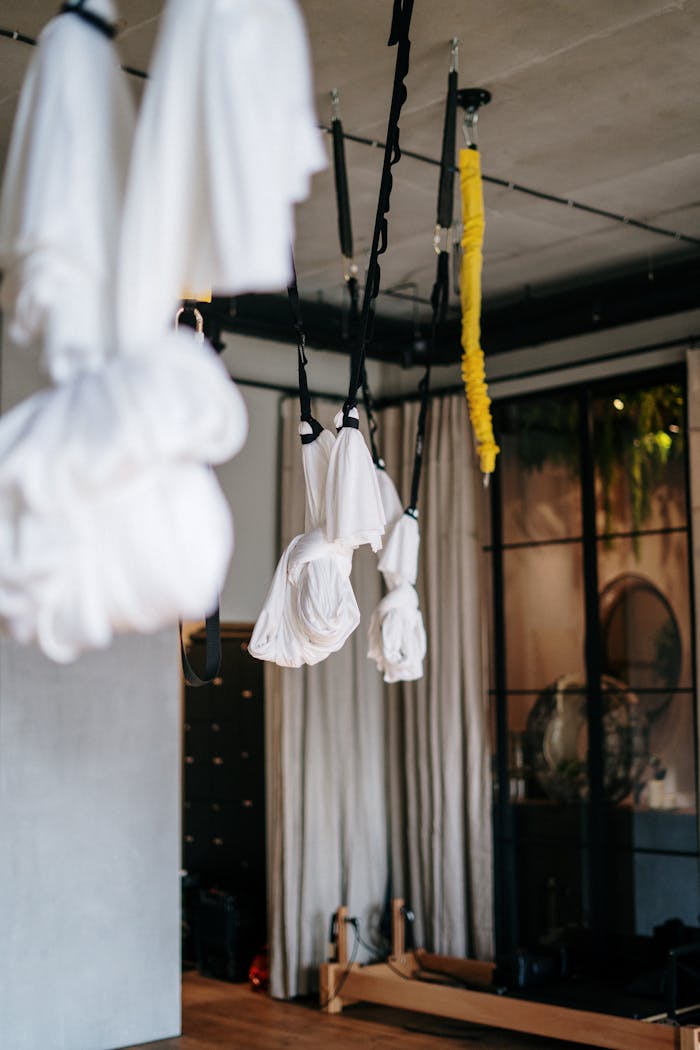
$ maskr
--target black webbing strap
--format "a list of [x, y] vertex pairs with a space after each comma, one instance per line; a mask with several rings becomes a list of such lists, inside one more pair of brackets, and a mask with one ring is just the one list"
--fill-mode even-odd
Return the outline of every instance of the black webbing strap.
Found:
[[312, 429], [311, 434], [301, 434], [301, 444], [310, 444], [316, 439], [323, 429], [320, 423], [311, 414], [311, 400], [306, 369], [308, 362], [305, 349], [306, 345], [306, 337], [301, 310], [294, 264], [292, 259], [292, 280], [287, 290], [292, 319], [297, 338], [298, 372], [298, 378], [300, 409], [300, 419], [310, 425]]
[[449, 291], [449, 253], [441, 251], [438, 257], [437, 274], [431, 296], [432, 315], [426, 367], [424, 375], [420, 382], [421, 403], [417, 427], [409, 510], [414, 513], [417, 509], [421, 472], [422, 468], [427, 414], [430, 401], [430, 379], [438, 328], [445, 313]]
[[391, 29], [388, 46], [398, 45], [395, 68], [393, 88], [376, 217], [358, 330], [351, 357], [350, 380], [347, 399], [343, 407], [344, 417], [357, 403], [357, 392], [361, 384], [373, 301], [378, 295], [380, 280], [379, 256], [386, 251], [388, 242], [388, 215], [393, 180], [391, 169], [401, 158], [399, 119], [402, 107], [407, 96], [407, 91], [404, 81], [409, 69], [410, 44], [409, 33], [414, 0], [394, 0]]
[[[331, 123], [333, 142], [334, 174], [337, 210], [338, 230], [341, 254], [346, 262], [352, 265], [354, 251], [349, 191], [346, 162], [343, 126], [340, 117], [334, 116]], [[359, 286], [355, 273], [351, 270], [345, 274], [349, 298], [349, 316], [348, 333], [351, 345], [355, 346], [358, 338], [360, 313], [359, 300]], [[365, 409], [368, 421], [370, 448], [374, 463], [378, 464], [381, 460], [377, 446], [376, 436], [378, 428], [368, 381], [366, 367], [363, 360], [361, 382]]]
[[194, 670], [187, 654], [182, 632], [182, 624], [180, 624], [180, 635], [181, 661], [184, 677], [187, 685], [197, 688], [213, 683], [220, 676], [222, 659], [222, 651], [219, 607], [205, 620], [205, 639], [206, 643], [205, 666], [202, 677]]
[[452, 70], [448, 75], [448, 84], [445, 109], [443, 132], [437, 213], [437, 225], [448, 230], [453, 224], [456, 133], [457, 95], [458, 88], [457, 81], [458, 75], [456, 70]]
[[347, 172], [345, 156], [343, 125], [339, 117], [333, 117], [331, 124], [333, 147], [335, 185], [336, 193], [338, 228], [339, 238], [342, 255], [347, 259], [352, 259], [354, 252]]
[[110, 40], [114, 39], [117, 34], [117, 27], [100, 16], [84, 8], [85, 0], [73, 0], [73, 2], [65, 2], [60, 9], [60, 14], [73, 14], [97, 30]]
[[[416, 514], [422, 468], [427, 417], [430, 400], [430, 380], [439, 326], [444, 322], [449, 299], [450, 269], [450, 254], [448, 250], [442, 250], [438, 253], [436, 275], [431, 295], [432, 317], [425, 372], [419, 385], [421, 402], [417, 427], [409, 508], [409, 513]], [[453, 70], [449, 72], [445, 111], [437, 210], [437, 226], [446, 229], [451, 227], [453, 218], [454, 180], [454, 163], [456, 140], [457, 72]]]

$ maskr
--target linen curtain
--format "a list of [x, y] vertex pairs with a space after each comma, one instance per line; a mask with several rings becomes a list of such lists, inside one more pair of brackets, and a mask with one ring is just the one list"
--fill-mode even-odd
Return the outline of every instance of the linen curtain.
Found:
[[[366, 547], [354, 553], [353, 581], [363, 620], [343, 650], [315, 667], [292, 670], [267, 667], [268, 882], [272, 995], [283, 998], [306, 993], [315, 986], [318, 966], [325, 956], [331, 915], [340, 903], [360, 918], [362, 939], [376, 944], [379, 918], [388, 896], [403, 896], [415, 914], [414, 942], [437, 951], [490, 959], [493, 952], [490, 744], [483, 657], [485, 588], [481, 570], [482, 512], [486, 499], [476, 470], [464, 397], [457, 395], [433, 400], [428, 422], [420, 503], [421, 553], [418, 587], [428, 636], [428, 656], [422, 681], [385, 686], [374, 664], [366, 658], [368, 620], [382, 593], [376, 558]], [[304, 492], [296, 400], [282, 401], [280, 502], [281, 548], [303, 527]], [[381, 450], [404, 501], [409, 495], [418, 404], [408, 403], [379, 412]], [[334, 405], [315, 405], [316, 416], [330, 428]]]
[[[284, 670], [269, 664], [266, 680], [266, 765], [267, 769], [270, 984], [272, 995], [286, 999], [315, 989], [318, 967], [326, 955], [331, 917], [341, 903], [360, 919], [362, 940], [367, 940], [383, 904], [388, 875], [387, 814], [385, 779], [385, 716], [382, 680], [366, 657], [366, 624], [382, 593], [375, 557], [368, 548], [359, 548], [353, 559], [353, 584], [363, 620], [342, 650], [314, 667]], [[280, 504], [281, 535], [280, 552], [304, 526], [304, 482], [298, 430], [299, 404], [294, 398], [282, 401]], [[313, 405], [314, 416], [331, 430], [337, 406], [326, 403]], [[360, 949], [358, 961], [366, 959], [367, 953]]]

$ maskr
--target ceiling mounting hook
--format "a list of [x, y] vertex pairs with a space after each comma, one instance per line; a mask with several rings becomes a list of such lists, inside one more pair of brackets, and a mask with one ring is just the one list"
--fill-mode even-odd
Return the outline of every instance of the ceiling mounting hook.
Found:
[[456, 36], [451, 39], [450, 64], [449, 73], [458, 72], [459, 64], [458, 66], [459, 48], [459, 40]]
[[333, 88], [330, 93], [332, 108], [332, 120], [340, 120], [340, 98], [338, 88]]
[[477, 128], [480, 108], [491, 101], [491, 93], [485, 88], [465, 88], [458, 91], [457, 98], [458, 103], [465, 112], [465, 116], [463, 124], [463, 132], [465, 137], [467, 148], [478, 149]]

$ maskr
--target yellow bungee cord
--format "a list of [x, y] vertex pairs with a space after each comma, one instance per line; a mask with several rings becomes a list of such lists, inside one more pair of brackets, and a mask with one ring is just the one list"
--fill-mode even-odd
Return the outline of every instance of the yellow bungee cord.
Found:
[[465, 387], [470, 419], [476, 441], [481, 470], [486, 483], [495, 468], [496, 456], [500, 450], [494, 439], [491, 405], [485, 377], [484, 357], [480, 339], [482, 253], [485, 223], [480, 158], [479, 150], [472, 148], [462, 148], [459, 154], [459, 164], [463, 223], [460, 291], [462, 314], [461, 341], [462, 347], [461, 372]]

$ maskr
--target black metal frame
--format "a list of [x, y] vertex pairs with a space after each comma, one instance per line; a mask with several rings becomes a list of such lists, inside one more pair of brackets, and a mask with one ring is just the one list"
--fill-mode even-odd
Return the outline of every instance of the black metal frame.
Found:
[[[598, 544], [605, 536], [597, 534], [591, 401], [623, 384], [637, 386], [680, 381], [687, 390], [685, 366], [673, 366], [557, 388], [556, 395], [576, 398], [579, 406], [580, 466], [583, 535], [547, 543], [579, 543], [583, 551], [585, 618], [585, 647], [588, 690], [589, 745], [588, 762], [590, 797], [586, 807], [587, 844], [582, 853], [588, 868], [584, 872], [584, 892], [587, 892], [595, 953], [607, 951], [606, 801], [604, 787], [603, 733], [601, 695], [601, 644], [598, 608]], [[486, 548], [492, 559], [493, 607], [493, 656], [494, 678], [490, 692], [495, 708], [494, 882], [496, 947], [500, 956], [516, 949], [518, 916], [516, 892], [518, 875], [515, 856], [514, 810], [509, 796], [508, 705], [511, 696], [535, 694], [533, 689], [507, 689], [505, 596], [504, 591], [504, 551], [512, 548], [543, 546], [538, 542], [505, 543], [503, 538], [502, 499], [502, 471], [497, 467], [491, 489], [491, 542]], [[686, 531], [688, 539], [688, 561], [691, 573], [690, 585], [691, 637], [695, 637], [695, 612], [692, 579], [692, 541], [689, 484], [686, 459], [686, 526], [615, 533], [615, 538]], [[675, 691], [695, 695], [697, 652], [692, 647], [692, 685]], [[538, 395], [530, 393], [507, 400], [516, 403]], [[668, 850], [647, 849], [642, 852], [669, 854]], [[697, 850], [682, 855], [699, 857]], [[696, 712], [695, 736], [698, 732]]]

